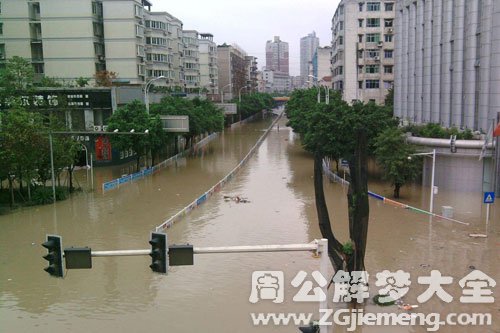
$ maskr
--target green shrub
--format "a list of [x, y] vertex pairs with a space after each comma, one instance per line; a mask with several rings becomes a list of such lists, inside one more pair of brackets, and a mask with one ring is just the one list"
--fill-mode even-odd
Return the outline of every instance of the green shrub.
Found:
[[[49, 204], [53, 202], [53, 196], [52, 187], [36, 187], [33, 192], [32, 197], [32, 202], [37, 205]], [[68, 191], [64, 188], [60, 187], [56, 187], [56, 201], [65, 200], [68, 196]]]

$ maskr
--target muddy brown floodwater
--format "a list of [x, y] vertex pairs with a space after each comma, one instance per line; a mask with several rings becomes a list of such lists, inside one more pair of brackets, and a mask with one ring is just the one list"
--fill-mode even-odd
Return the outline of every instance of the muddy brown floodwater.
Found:
[[[149, 270], [150, 257], [93, 258], [92, 270], [69, 270], [64, 280], [51, 278], [43, 271], [45, 250], [40, 246], [47, 233], [62, 235], [64, 246], [90, 246], [93, 250], [148, 249], [149, 234], [153, 229], [223, 178], [248, 151], [272, 121], [268, 118], [227, 131], [196, 155], [179, 161], [177, 167], [170, 167], [153, 176], [107, 193], [85, 191], [66, 201], [51, 205], [31, 208], [0, 216], [0, 332], [299, 332], [294, 325], [253, 325], [250, 313], [312, 313], [317, 320], [318, 303], [298, 303], [291, 300], [298, 290], [289, 283], [300, 270], [311, 272], [319, 268], [319, 261], [308, 253], [195, 254], [195, 265], [172, 267], [167, 275], [154, 274]], [[434, 202], [437, 209], [444, 205], [453, 206], [455, 219], [471, 223], [466, 225], [434, 219], [370, 199], [370, 222], [366, 264], [370, 279], [370, 294], [374, 296], [379, 288], [375, 286], [376, 272], [402, 270], [411, 273], [411, 285], [404, 302], [420, 305], [418, 311], [424, 313], [490, 313], [493, 319], [492, 326], [442, 326], [438, 332], [500, 332], [500, 286], [493, 288], [494, 304], [463, 304], [458, 300], [463, 292], [458, 282], [475, 268], [498, 280], [500, 276], [500, 205], [493, 206], [490, 224], [485, 223], [485, 210], [480, 193], [449, 193], [441, 189]], [[189, 243], [198, 246], [217, 246], [304, 243], [320, 237], [314, 205], [312, 158], [303, 151], [297, 138], [282, 119], [247, 164], [224, 189], [168, 230], [169, 243]], [[253, 271], [284, 271], [284, 303], [275, 304], [268, 300], [250, 303], [251, 279]], [[347, 238], [346, 188], [325, 180], [325, 189], [335, 231], [344, 242]], [[427, 289], [417, 283], [418, 276], [428, 276], [432, 270], [440, 270], [443, 275], [453, 277], [453, 283], [442, 287], [453, 297], [452, 303], [444, 303], [436, 295], [421, 305], [415, 299]], [[415, 185], [402, 190], [402, 201], [417, 207], [428, 208], [428, 189]], [[425, 326], [364, 327], [355, 332], [425, 332]], [[96, 169], [96, 183], [125, 172], [123, 168]], [[363, 312], [402, 312], [396, 306], [378, 307], [369, 299]], [[389, 196], [392, 190], [384, 182], [372, 181], [369, 186], [372, 191]], [[223, 200], [225, 196], [239, 195], [249, 199], [249, 204]], [[346, 308], [343, 304], [333, 303], [331, 287], [328, 305], [335, 310]], [[470, 238], [469, 233], [485, 234], [487, 238]], [[85, 186], [85, 171], [80, 171], [79, 182]], [[347, 328], [335, 326], [334, 332], [344, 332]]]

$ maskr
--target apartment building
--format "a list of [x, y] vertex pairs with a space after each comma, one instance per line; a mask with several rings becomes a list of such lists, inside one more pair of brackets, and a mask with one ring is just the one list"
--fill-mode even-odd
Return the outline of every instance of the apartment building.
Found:
[[246, 92], [250, 93], [251, 92], [256, 92], [258, 89], [258, 66], [257, 57], [253, 56], [246, 56], [245, 58], [246, 62], [247, 74], [246, 73], [247, 79], [247, 87]]
[[302, 86], [309, 80], [309, 75], [312, 75], [312, 60], [317, 48], [319, 47], [319, 39], [314, 31], [313, 32], [304, 37], [300, 38], [300, 75], [302, 79]]
[[350, 102], [358, 100], [366, 102], [371, 101], [382, 104], [389, 89], [393, 87], [394, 77], [394, 38], [395, 1], [375, 1], [341, 0], [332, 19], [332, 79], [333, 89], [341, 91], [345, 101]]
[[330, 79], [331, 75], [331, 54], [332, 48], [327, 46], [328, 47], [318, 47], [313, 57], [312, 63], [313, 67], [313, 72], [312, 74], [316, 80], [322, 84], [328, 81], [329, 85], [331, 83], [329, 79]]
[[[174, 87], [193, 88], [199, 85], [199, 65], [191, 55], [197, 55], [197, 36], [189, 35], [183, 40], [182, 22], [167, 12], [151, 12], [151, 3], [146, 0], [72, 0], [71, 3], [55, 0], [23, 1], [1, 1], [0, 20], [0, 65], [13, 56], [20, 56], [31, 61], [36, 73], [70, 83], [80, 77], [93, 78], [96, 72], [106, 70], [116, 73], [118, 82], [126, 84], [143, 84], [153, 78], [164, 76], [165, 80], [159, 80], [154, 84]], [[187, 61], [183, 60], [185, 53]]]
[[181, 76], [183, 72], [183, 68], [181, 60], [181, 53], [184, 47], [182, 43], [182, 22], [167, 12], [154, 12], [146, 11], [144, 33], [145, 37], [146, 81], [162, 76], [166, 79], [156, 81], [154, 85], [172, 87], [179, 85]]
[[185, 91], [195, 93], [199, 92], [200, 84], [200, 76], [199, 53], [199, 35], [197, 31], [193, 30], [183, 30], [183, 35], [182, 39], [184, 46], [183, 50], [184, 76], [184, 83]]
[[224, 100], [229, 100], [238, 95], [241, 89], [245, 87], [247, 83], [246, 57], [247, 53], [242, 48], [235, 44], [230, 45], [223, 43], [225, 44], [217, 46], [217, 50], [218, 60], [217, 58], [219, 84], [218, 89], [220, 94], [224, 94]]
[[421, 123], [438, 123], [445, 127], [467, 128], [486, 132], [500, 110], [500, 8], [500, 2], [496, 0], [472, 0], [412, 1], [398, 1], [396, 21], [397, 27], [395, 58], [395, 115], [410, 122]]
[[210, 94], [217, 94], [218, 80], [217, 57], [217, 46], [213, 39], [213, 35], [209, 33], [200, 33], [199, 42], [199, 53], [200, 75], [200, 88], [205, 90]]

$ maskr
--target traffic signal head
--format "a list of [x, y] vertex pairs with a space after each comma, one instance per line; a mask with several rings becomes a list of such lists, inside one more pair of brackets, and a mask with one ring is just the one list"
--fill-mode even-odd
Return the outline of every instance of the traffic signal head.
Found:
[[151, 245], [151, 251], [150, 255], [152, 258], [152, 263], [150, 267], [154, 272], [163, 273], [167, 273], [168, 267], [167, 242], [167, 234], [162, 233], [151, 232], [151, 239], [149, 242]]
[[46, 235], [46, 241], [41, 245], [46, 248], [48, 252], [43, 258], [49, 262], [49, 266], [44, 269], [47, 272], [52, 276], [59, 277], [63, 277], [64, 273], [63, 264], [62, 239], [60, 236], [54, 235]]

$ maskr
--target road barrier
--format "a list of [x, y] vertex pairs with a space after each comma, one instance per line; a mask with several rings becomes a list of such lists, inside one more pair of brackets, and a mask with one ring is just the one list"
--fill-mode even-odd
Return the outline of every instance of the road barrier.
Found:
[[177, 213], [165, 221], [160, 225], [155, 228], [156, 232], [159, 232], [165, 229], [167, 229], [180, 220], [193, 210], [205, 202], [212, 196], [220, 191], [236, 174], [248, 161], [260, 146], [271, 130], [283, 115], [282, 111], [278, 116], [267, 129], [264, 133], [258, 140], [256, 143], [234, 169], [233, 169], [222, 179], [218, 183], [213, 186], [207, 191]]
[[178, 159], [184, 157], [193, 151], [195, 151], [201, 147], [204, 146], [214, 139], [220, 134], [217, 133], [213, 133], [206, 137], [197, 143], [192, 147], [180, 153], [175, 155], [150, 168], [145, 169], [133, 174], [126, 175], [120, 178], [109, 181], [102, 184], [102, 189], [103, 193], [107, 192], [107, 191], [119, 188], [120, 186], [156, 173], [162, 169], [173, 164]]
[[[393, 206], [409, 210], [418, 213], [420, 213], [436, 217], [453, 222], [465, 225], [471, 225], [468, 223], [460, 221], [440, 215], [418, 208], [399, 202], [389, 199], [383, 196], [370, 191], [368, 191], [368, 195], [375, 199], [383, 201], [385, 204], [389, 204]], [[343, 185], [349, 185], [350, 183], [331, 171], [329, 161], [327, 160], [323, 160], [323, 170], [326, 175], [331, 181], [339, 183]]]

